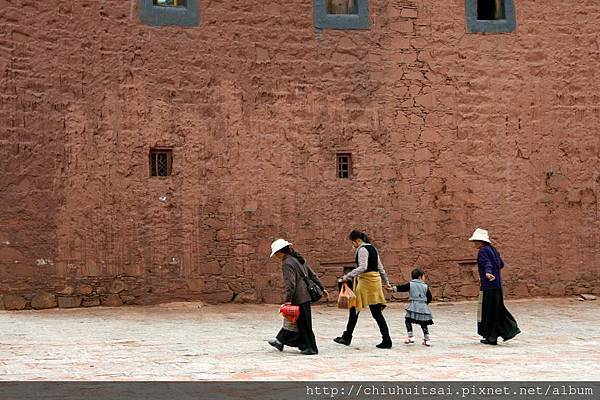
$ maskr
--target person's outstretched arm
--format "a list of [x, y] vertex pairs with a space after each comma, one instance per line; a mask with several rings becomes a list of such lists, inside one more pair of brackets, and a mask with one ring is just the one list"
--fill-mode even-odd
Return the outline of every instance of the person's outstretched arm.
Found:
[[394, 286], [394, 291], [397, 292], [408, 292], [410, 289], [410, 283], [404, 283], [406, 284], [398, 285]]
[[389, 285], [389, 280], [386, 272], [379, 256], [378, 254], [378, 269], [383, 282], [385, 285]]

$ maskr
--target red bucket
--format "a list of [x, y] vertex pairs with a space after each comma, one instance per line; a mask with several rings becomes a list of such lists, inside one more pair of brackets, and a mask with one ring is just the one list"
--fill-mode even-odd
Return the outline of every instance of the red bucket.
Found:
[[279, 311], [282, 315], [284, 317], [293, 323], [296, 323], [298, 319], [300, 313], [300, 309], [299, 306], [295, 305], [288, 304], [284, 304], [280, 306]]

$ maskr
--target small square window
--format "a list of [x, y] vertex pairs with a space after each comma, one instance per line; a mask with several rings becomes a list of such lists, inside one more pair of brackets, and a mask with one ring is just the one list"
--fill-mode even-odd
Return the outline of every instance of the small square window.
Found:
[[332, 14], [351, 15], [351, 14], [358, 15], [358, 0], [327, 0], [327, 10], [328, 14]]
[[467, 28], [469, 32], [476, 33], [491, 33], [514, 32], [516, 28], [516, 24], [514, 0], [465, 0], [465, 9], [467, 21]]
[[157, 177], [164, 177], [172, 175], [172, 149], [151, 149], [149, 154], [150, 170], [150, 176]]
[[200, 22], [199, 0], [140, 0], [139, 7], [139, 12], [140, 20], [145, 24], [152, 26], [167, 26], [171, 25], [178, 26], [198, 26]]
[[352, 170], [351, 159], [351, 153], [341, 153], [337, 155], [337, 178], [342, 179], [350, 179]]
[[315, 27], [319, 29], [369, 29], [369, 20], [368, 15], [369, 7], [368, 0], [313, 0]]

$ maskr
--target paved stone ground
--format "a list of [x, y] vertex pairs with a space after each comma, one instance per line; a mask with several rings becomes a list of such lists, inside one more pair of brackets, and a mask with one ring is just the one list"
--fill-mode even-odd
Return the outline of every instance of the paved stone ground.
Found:
[[346, 311], [323, 305], [314, 308], [314, 325], [320, 352], [319, 356], [301, 356], [295, 348], [279, 353], [265, 342], [279, 330], [281, 322], [274, 305], [237, 305], [205, 306], [195, 303], [177, 303], [157, 306], [9, 312], [0, 310], [0, 380], [344, 380], [353, 379], [376, 380], [600, 380], [600, 301], [581, 302], [570, 299], [532, 299], [506, 302], [524, 332], [515, 339], [494, 347], [479, 344], [475, 333], [476, 303], [470, 302], [432, 304], [435, 324], [431, 328], [433, 345], [429, 349], [421, 345], [406, 346], [401, 342], [404, 334], [403, 303], [391, 304], [385, 312], [396, 345], [390, 350], [381, 350], [374, 347], [379, 341], [377, 327], [367, 311], [360, 317], [353, 346], [347, 347], [336, 344], [331, 339], [342, 332], [346, 319]]

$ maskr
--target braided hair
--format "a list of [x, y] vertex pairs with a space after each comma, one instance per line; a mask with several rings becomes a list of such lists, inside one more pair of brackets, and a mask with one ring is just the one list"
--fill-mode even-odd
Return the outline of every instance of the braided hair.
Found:
[[305, 264], [305, 259], [295, 250], [290, 246], [287, 246], [283, 248], [279, 251], [285, 254], [289, 255], [297, 259], [301, 264]]

